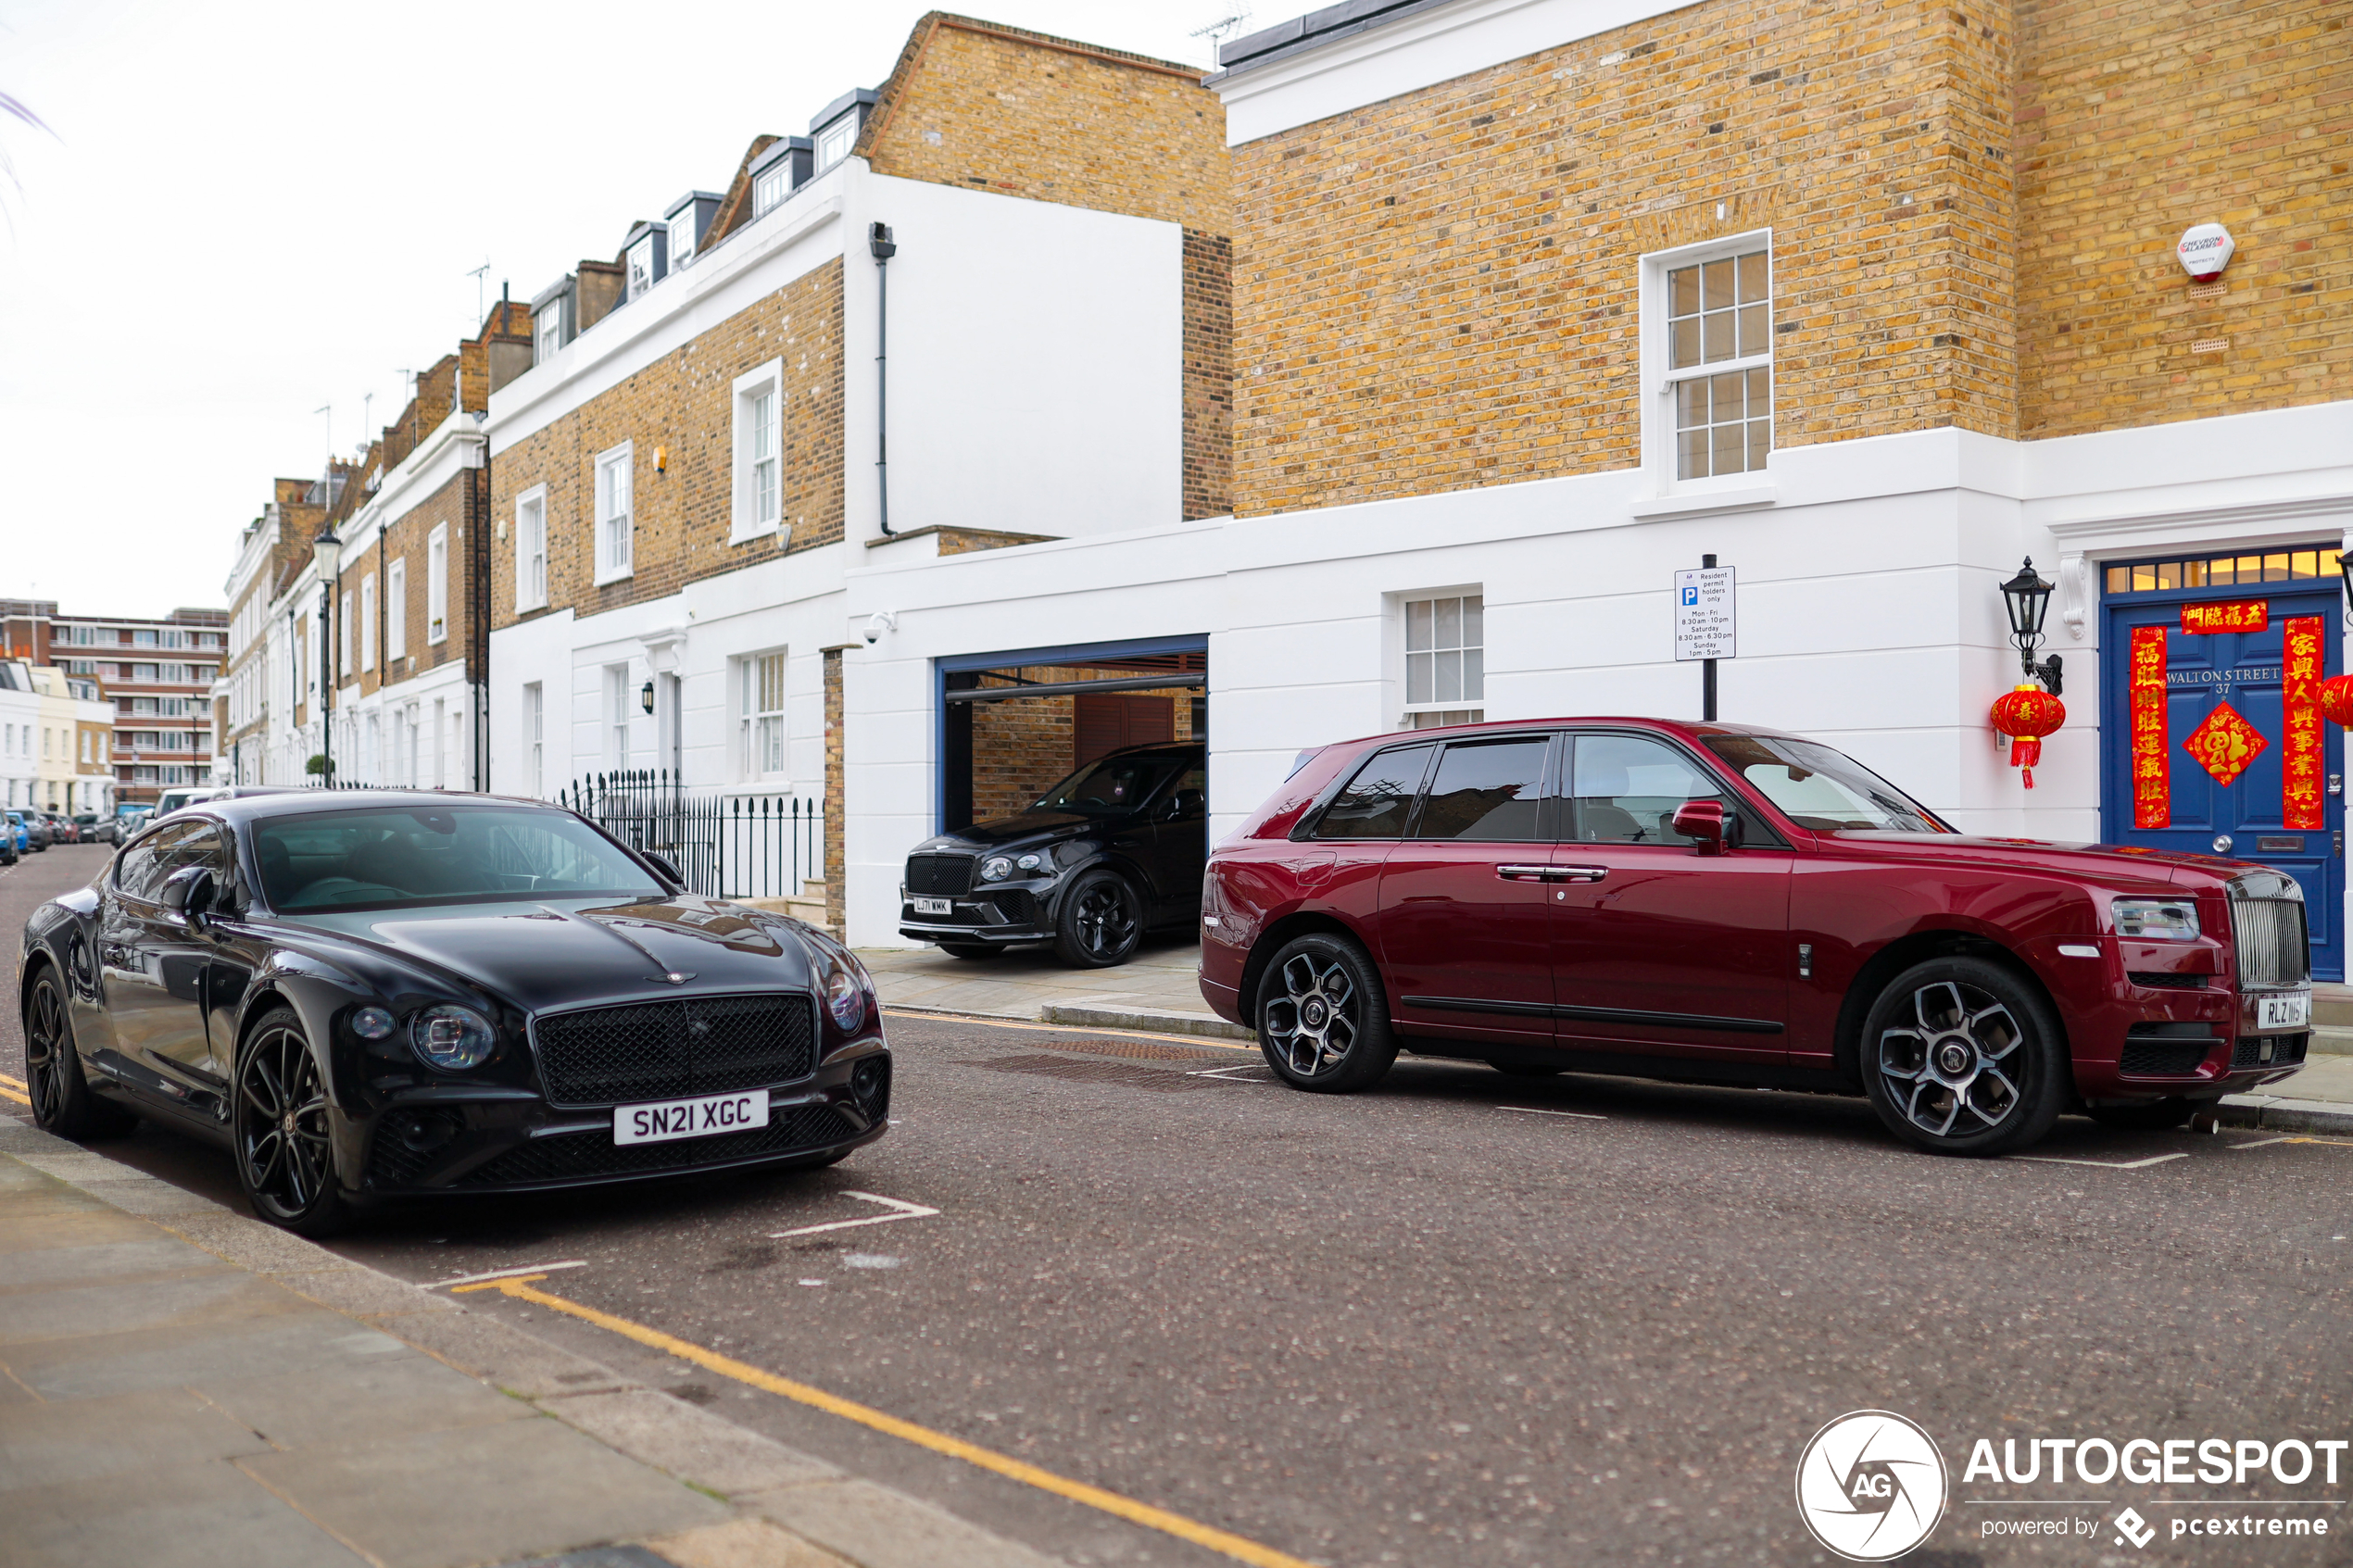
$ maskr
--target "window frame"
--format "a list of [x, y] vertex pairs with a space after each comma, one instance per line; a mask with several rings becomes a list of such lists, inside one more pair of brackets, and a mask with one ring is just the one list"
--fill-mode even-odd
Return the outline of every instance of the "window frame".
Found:
[[435, 525], [427, 537], [427, 567], [426, 644], [433, 646], [448, 639], [448, 574], [450, 525], [446, 521]]
[[[732, 388], [733, 472], [730, 545], [743, 543], [785, 532], [782, 506], [783, 362], [780, 357], [735, 378]], [[774, 465], [774, 515], [763, 522], [758, 517], [757, 476], [758, 404], [763, 395], [773, 398], [766, 423], [774, 448], [768, 460]]]
[[629, 709], [631, 666], [623, 663], [602, 666], [604, 691], [600, 704], [604, 709], [605, 736], [602, 747], [609, 767], [615, 771], [628, 769], [633, 739]]
[[518, 613], [546, 608], [547, 602], [547, 521], [549, 487], [544, 483], [521, 492], [515, 499], [515, 540], [513, 564], [515, 574], [515, 609]]
[[387, 668], [392, 660], [405, 659], [408, 655], [406, 630], [406, 558], [402, 556], [393, 559], [386, 568], [385, 608], [385, 656]]
[[[1417, 823], [1420, 805], [1444, 743], [1437, 738], [1416, 736], [1372, 747], [1356, 759], [1354, 764], [1337, 775], [1310, 810], [1303, 813], [1288, 836], [1294, 842], [1360, 842], [1395, 845], [1411, 841]], [[1396, 837], [1366, 838], [1337, 835], [1326, 840], [1319, 832], [1325, 818], [1357, 778], [1379, 758], [1387, 754], [1417, 747], [1427, 749], [1422, 773], [1408, 803], [1406, 819]]]
[[[1753, 489], [1771, 483], [1770, 456], [1776, 448], [1781, 392], [1776, 366], [1777, 309], [1780, 299], [1773, 230], [1768, 226], [1644, 255], [1640, 259], [1639, 295], [1643, 460], [1661, 495], [1704, 495], [1712, 492]], [[1765, 352], [1680, 369], [1672, 368], [1669, 272], [1682, 268], [1728, 259], [1762, 250], [1767, 263], [1767, 339]], [[1681, 383], [1758, 368], [1768, 371], [1772, 410], [1768, 416], [1767, 467], [1686, 480], [1677, 476], [1676, 393]]]
[[[338, 590], [336, 596], [336, 612], [339, 618], [337, 643], [337, 677], [339, 681], [352, 675], [354, 652], [352, 628], [355, 608], [354, 596], [351, 592]], [[159, 680], [158, 684], [175, 684]]]
[[[812, 140], [812, 172], [822, 172], [845, 160], [852, 153], [862, 125], [863, 116], [861, 107], [852, 107], [817, 132]], [[828, 147], [838, 149], [828, 156]]]
[[[1485, 693], [1486, 610], [1483, 583], [1468, 583], [1390, 593], [1390, 675], [1400, 729], [1413, 730], [1486, 721], [1487, 710]], [[1450, 649], [1414, 650], [1411, 646], [1411, 608], [1417, 604], [1478, 599], [1480, 618], [1479, 640], [1475, 646], [1480, 657], [1480, 695], [1476, 700], [1468, 697], [1416, 703], [1412, 700], [1412, 655], [1416, 652], [1468, 651], [1475, 646], [1464, 641]]]
[[522, 684], [525, 754], [528, 762], [531, 792], [535, 797], [544, 797], [545, 720], [545, 690], [543, 683], [535, 681]]
[[359, 593], [359, 670], [364, 672], [375, 671], [377, 652], [376, 623], [379, 599], [378, 580], [374, 572], [363, 574]]
[[1577, 824], [1574, 790], [1577, 743], [1584, 738], [1631, 738], [1653, 742], [1674, 753], [1703, 777], [1716, 782], [1723, 797], [1740, 817], [1743, 849], [1789, 849], [1792, 840], [1777, 827], [1770, 810], [1759, 807], [1745, 781], [1740, 780], [1704, 748], [1686, 744], [1681, 737], [1647, 729], [1589, 725], [1564, 728], [1556, 744], [1553, 780], [1557, 799], [1551, 821], [1555, 842], [1586, 849], [1667, 851], [1688, 856], [1693, 848], [1690, 841], [1661, 839], [1654, 843], [1576, 839], [1568, 836]]
[[[634, 441], [625, 441], [597, 454], [592, 468], [592, 498], [594, 560], [594, 584], [599, 586], [634, 577]], [[625, 476], [627, 500], [622, 510], [608, 512], [607, 472], [615, 470]], [[620, 558], [615, 560], [614, 543], [621, 545]]]
[[[778, 783], [789, 780], [791, 678], [788, 648], [777, 647], [748, 653], [737, 658], [736, 723], [740, 777], [747, 783]], [[775, 660], [775, 706], [762, 706], [760, 688], [764, 664]], [[770, 748], [765, 742], [774, 734], [775, 768], [768, 767]]]

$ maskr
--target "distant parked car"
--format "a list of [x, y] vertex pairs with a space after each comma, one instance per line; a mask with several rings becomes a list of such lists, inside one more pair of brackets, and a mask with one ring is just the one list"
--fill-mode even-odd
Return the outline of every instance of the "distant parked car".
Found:
[[295, 792], [296, 786], [256, 784], [251, 785], [192, 786], [165, 790], [159, 798], [154, 814], [159, 818], [200, 803]]
[[50, 834], [52, 844], [74, 844], [80, 842], [80, 834], [72, 818], [63, 813], [52, 811], [44, 814], [44, 822]]
[[17, 827], [4, 817], [0, 817], [0, 867], [15, 866], [20, 859], [19, 835]]
[[119, 845], [126, 842], [145, 825], [152, 815], [154, 807], [143, 804], [120, 806], [113, 821], [114, 841]]
[[76, 827], [78, 841], [87, 843], [105, 842], [104, 832], [105, 825], [95, 813], [82, 812], [76, 815], [73, 820]]
[[[31, 839], [31, 830], [22, 811], [11, 809], [5, 813], [8, 835], [18, 855], [28, 853], [35, 847]], [[41, 847], [45, 847], [45, 841]]]
[[14, 812], [23, 827], [26, 849], [35, 852], [45, 851], [51, 841], [47, 824], [37, 810], [28, 809]]

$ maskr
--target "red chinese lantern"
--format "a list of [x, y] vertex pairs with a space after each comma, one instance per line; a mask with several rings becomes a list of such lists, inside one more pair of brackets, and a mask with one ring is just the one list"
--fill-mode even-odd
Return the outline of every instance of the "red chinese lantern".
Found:
[[2012, 738], [2010, 764], [2021, 770], [2025, 789], [2034, 788], [2032, 770], [2041, 759], [2041, 738], [2058, 730], [2065, 723], [2065, 708], [2059, 699], [2034, 684], [2021, 684], [1994, 701], [1990, 714], [1994, 729]]
[[2341, 674], [2320, 683], [2318, 696], [2320, 710], [2325, 718], [2342, 726], [2353, 726], [2353, 675]]

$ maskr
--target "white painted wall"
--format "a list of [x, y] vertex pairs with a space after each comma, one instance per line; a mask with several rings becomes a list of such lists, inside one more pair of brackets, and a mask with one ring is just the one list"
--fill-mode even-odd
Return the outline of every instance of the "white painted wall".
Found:
[[[1655, 488], [1629, 470], [1233, 522], [1221, 520], [941, 558], [911, 544], [879, 550], [846, 583], [849, 623], [890, 609], [899, 628], [847, 656], [848, 910], [853, 944], [898, 946], [896, 889], [905, 851], [935, 830], [935, 659], [1026, 646], [1201, 633], [1210, 634], [1213, 832], [1229, 832], [1284, 776], [1300, 748], [1396, 728], [1395, 596], [1473, 583], [1485, 594], [1489, 719], [1617, 714], [1698, 717], [1701, 672], [1671, 659], [1671, 574], [1711, 552], [1740, 572], [1740, 657], [1720, 668], [1722, 717], [1806, 734], [1843, 747], [1970, 831], [2083, 840], [2099, 834], [2097, 561], [2271, 541], [2339, 545], [2353, 520], [2353, 403], [2025, 445], [1946, 430], [1794, 448], [1772, 456], [1769, 505], [1701, 515], [1640, 516]], [[2080, 638], [2055, 597], [2045, 649], [2066, 655], [2069, 724], [2049, 741], [2030, 795], [1986, 720], [1991, 701], [2019, 679], [1996, 587], [2031, 553], [2046, 577], [2066, 555], [2088, 557]]]

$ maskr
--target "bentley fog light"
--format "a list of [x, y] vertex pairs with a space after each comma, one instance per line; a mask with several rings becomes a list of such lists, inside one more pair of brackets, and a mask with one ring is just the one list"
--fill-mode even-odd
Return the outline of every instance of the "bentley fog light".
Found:
[[495, 1033], [488, 1021], [468, 1008], [447, 1005], [426, 1009], [410, 1017], [411, 1046], [423, 1060], [436, 1067], [450, 1070], [472, 1069], [488, 1058], [495, 1045]]
[[392, 1015], [382, 1008], [370, 1007], [361, 1009], [352, 1016], [350, 1026], [355, 1034], [362, 1038], [373, 1041], [384, 1039], [394, 1032], [395, 1024]]
[[1014, 867], [1013, 859], [1003, 856], [995, 856], [988, 859], [982, 864], [980, 875], [983, 882], [994, 882], [1005, 880], [1013, 875]]
[[2113, 902], [2113, 914], [2120, 935], [2142, 940], [2163, 941], [2189, 941], [2197, 938], [2200, 929], [2194, 902], [2188, 900], [2173, 899], [2119, 898]]

